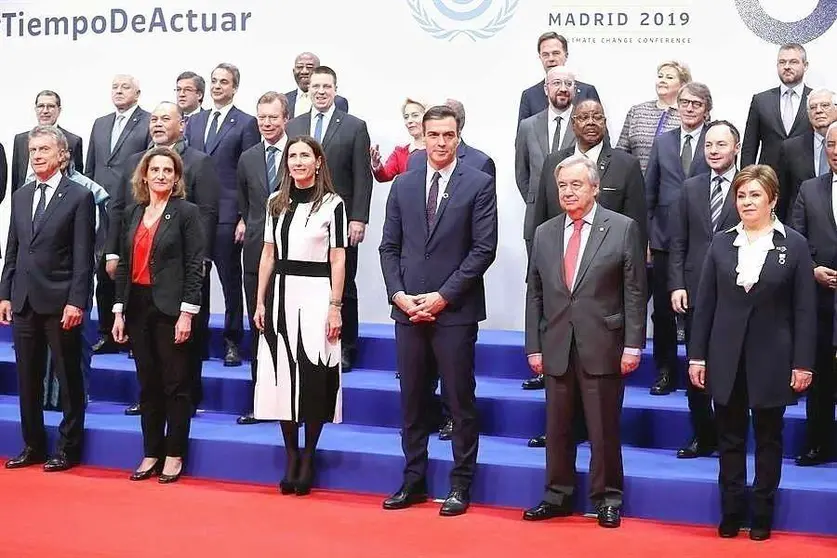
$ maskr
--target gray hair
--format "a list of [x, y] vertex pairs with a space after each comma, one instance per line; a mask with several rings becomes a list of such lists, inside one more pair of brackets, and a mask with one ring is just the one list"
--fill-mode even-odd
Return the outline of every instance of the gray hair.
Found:
[[837, 121], [836, 121], [829, 125], [829, 126], [826, 131], [825, 136], [826, 140], [828, 139], [829, 135], [832, 131], [837, 130]]
[[64, 151], [68, 150], [68, 142], [66, 136], [61, 130], [54, 126], [38, 125], [33, 128], [28, 134], [28, 140], [31, 140], [36, 137], [49, 136], [56, 140], [59, 150]]
[[819, 96], [828, 96], [833, 104], [837, 104], [837, 95], [832, 90], [825, 88], [820, 88], [810, 92], [808, 96], [808, 100], [812, 97]]
[[455, 99], [449, 98], [445, 100], [445, 105], [447, 106], [455, 112], [457, 116], [458, 132], [461, 133], [464, 128], [465, 122], [465, 109], [463, 103]]
[[700, 98], [706, 106], [707, 112], [707, 118], [713, 107], [712, 96], [709, 87], [702, 83], [693, 81], [683, 85], [678, 92], [677, 99], [679, 100], [684, 92], [687, 92]]
[[578, 166], [580, 165], [585, 167], [588, 173], [588, 178], [592, 186], [598, 187], [600, 183], [600, 179], [597, 168], [596, 162], [595, 162], [583, 155], [573, 155], [559, 162], [554, 172], [554, 176], [557, 183], [559, 174], [562, 169]]

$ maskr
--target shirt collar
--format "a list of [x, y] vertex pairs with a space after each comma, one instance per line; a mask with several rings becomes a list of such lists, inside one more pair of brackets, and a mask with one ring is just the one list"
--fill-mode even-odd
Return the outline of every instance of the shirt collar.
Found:
[[784, 95], [788, 90], [792, 90], [795, 92], [799, 99], [801, 99], [804, 92], [804, 86], [805, 88], [804, 82], [800, 82], [800, 83], [793, 87], [792, 88], [783, 83], [780, 86], [780, 96], [784, 96]]
[[297, 98], [308, 96], [309, 99], [310, 97], [310, 93], [302, 90], [298, 86], [297, 91]]
[[821, 145], [825, 141], [825, 137], [817, 132], [818, 131], [814, 130], [814, 137], [817, 145]]
[[[212, 112], [220, 112], [219, 123], [224, 122], [226, 119], [230, 111], [233, 107], [233, 103], [231, 102], [226, 105], [222, 107], [218, 108], [213, 106]], [[210, 123], [212, 119], [212, 115], [210, 115]]]
[[[457, 158], [455, 157], [451, 163], [447, 166], [437, 171], [440, 173], [440, 180], [447, 182], [452, 174], [454, 170], [457, 163]], [[427, 169], [427, 175], [429, 181], [433, 175], [437, 170], [432, 167], [428, 160]]]
[[737, 172], [736, 166], [734, 164], [722, 174], [720, 175], [714, 170], [710, 170], [710, 182], [714, 180], [717, 176], [722, 176], [727, 182], [731, 184]]
[[[582, 221], [588, 225], [592, 226], [598, 205], [595, 201], [592, 207], [589, 212], [582, 217]], [[569, 215], [566, 215], [565, 224], [565, 228], [570, 228], [573, 224], [573, 219], [571, 219]]]
[[115, 114], [117, 117], [121, 115], [126, 116], [125, 121], [130, 120], [130, 119], [138, 107], [138, 104], [134, 104], [133, 106], [123, 111], [116, 110]]
[[43, 182], [35, 174], [35, 184], [47, 184], [51, 189], [56, 189], [60, 183], [62, 176], [60, 170], [56, 170], [52, 176]]
[[[323, 118], [326, 120], [330, 120], [335, 110], [335, 104], [333, 103], [329, 109], [323, 113]], [[314, 106], [312, 100], [311, 114], [313, 119], [320, 111]]]
[[601, 154], [603, 147], [603, 141], [592, 147], [586, 152], [581, 151], [578, 143], [576, 141], [575, 150], [575, 155], [583, 155], [592, 161], [597, 162]]
[[185, 115], [186, 118], [190, 118], [198, 114], [203, 110], [201, 106], [198, 106], [194, 111]]
[[562, 124], [568, 121], [570, 117], [572, 110], [572, 105], [568, 106], [568, 108], [560, 112], [550, 103], [548, 106], [548, 117], [550, 122], [553, 122], [557, 116], [562, 117]]
[[283, 134], [281, 138], [275, 143], [271, 144], [262, 136], [262, 142], [266, 151], [269, 146], [273, 146], [277, 147], [280, 153], [283, 152], [287, 143], [287, 135]]
[[[744, 231], [743, 222], [739, 222], [739, 224], [727, 230], [726, 232], [732, 232], [734, 231], [738, 234], [734, 243], [735, 246], [740, 246], [747, 243], [746, 233]], [[783, 225], [779, 219], [774, 218], [772, 222], [772, 230], [780, 233], [783, 237], [787, 237], [786, 231]], [[771, 238], [770, 235], [766, 235], [765, 238]]]
[[693, 142], [692, 144], [694, 148], [694, 142], [699, 138], [705, 124], [701, 123], [694, 131], [688, 132], [681, 127], [681, 144], [684, 140], [687, 135], [691, 136]]

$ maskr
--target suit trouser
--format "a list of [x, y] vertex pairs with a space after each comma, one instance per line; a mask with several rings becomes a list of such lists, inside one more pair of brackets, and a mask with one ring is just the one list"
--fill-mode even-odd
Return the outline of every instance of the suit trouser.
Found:
[[218, 223], [214, 243], [213, 261], [216, 265], [222, 288], [225, 304], [224, 340], [237, 345], [242, 341], [243, 334], [242, 264], [241, 266], [242, 244], [235, 243], [234, 238], [236, 223]]
[[573, 339], [570, 350], [569, 365], [563, 376], [545, 375], [547, 423], [546, 434], [546, 488], [544, 500], [550, 503], [563, 506], [572, 504], [576, 486], [576, 471], [575, 467], [577, 451], [575, 425], [579, 393], [591, 446], [590, 477], [590, 497], [595, 506], [603, 505], [622, 506], [623, 474], [620, 427], [620, 419], [624, 389], [623, 380], [617, 368], [614, 374], [595, 376], [588, 373], [584, 368]]
[[[748, 402], [746, 372], [741, 365], [737, 373], [730, 399], [726, 405], [714, 404], [718, 431], [718, 445], [720, 457], [719, 480], [723, 515], [735, 515], [746, 517], [746, 449], [750, 410]], [[755, 438], [755, 477], [753, 487], [753, 516], [772, 520], [775, 496], [781, 477], [783, 439], [782, 438], [784, 406], [774, 408], [752, 409], [753, 427]]]
[[478, 326], [474, 324], [451, 326], [440, 326], [436, 324], [423, 324], [411, 325], [396, 323], [397, 366], [400, 373], [400, 387], [403, 422], [402, 449], [405, 456], [404, 483], [411, 485], [425, 483], [428, 463], [427, 445], [430, 433], [435, 430], [434, 417], [434, 367], [441, 379], [453, 423], [452, 446], [454, 464], [451, 474], [451, 487], [469, 489], [476, 469], [479, 435], [475, 391], [474, 363]]
[[[97, 341], [99, 336], [96, 324], [92, 321], [90, 309], [84, 311], [83, 321], [81, 325], [82, 337], [80, 350], [81, 360], [80, 364], [83, 378], [83, 391], [85, 403], [88, 401], [90, 392], [89, 386], [92, 357], [92, 347]], [[47, 369], [44, 381], [44, 394], [43, 403], [44, 409], [60, 409], [60, 393], [61, 387], [56, 374], [51, 350], [47, 350]]]
[[[717, 435], [713, 413], [711, 395], [704, 389], [700, 389], [691, 382], [688, 376], [688, 370], [684, 370], [685, 382], [691, 423], [694, 435], [703, 446], [715, 446], [717, 442]], [[690, 308], [684, 316], [686, 343], [688, 347], [694, 310]]]
[[653, 355], [656, 367], [659, 371], [666, 370], [671, 374], [671, 380], [676, 381], [678, 360], [677, 355], [677, 329], [675, 315], [671, 305], [671, 297], [668, 285], [668, 265], [669, 255], [667, 251], [652, 250], [652, 260], [653, 268], [651, 288], [653, 299], [653, 312], [652, 316], [653, 330]]
[[835, 377], [833, 336], [834, 330], [834, 314], [831, 306], [820, 305], [817, 312], [817, 332], [815, 362], [815, 373], [808, 391], [806, 401], [806, 413], [807, 449], [823, 448], [826, 452], [833, 451], [835, 427], [835, 389], [837, 381]]
[[80, 459], [82, 450], [85, 414], [83, 379], [81, 365], [82, 325], [67, 331], [61, 327], [62, 314], [40, 314], [35, 312], [27, 300], [21, 312], [13, 314], [13, 331], [20, 398], [21, 426], [24, 443], [38, 452], [46, 454], [46, 441], [42, 405], [44, 390], [43, 380], [47, 366], [47, 347], [52, 352], [55, 372], [61, 387], [60, 398], [63, 419], [59, 426], [58, 452], [64, 452], [70, 459]]
[[258, 341], [260, 333], [256, 327], [253, 318], [256, 309], [258, 282], [258, 273], [245, 272], [243, 277], [244, 281], [245, 300], [247, 308], [251, 339], [251, 358], [250, 362], [251, 376], [252, 383], [249, 387], [250, 396], [248, 400], [251, 408], [245, 411], [251, 411], [254, 398], [255, 385], [257, 377], [257, 363]]
[[348, 354], [350, 359], [354, 359], [357, 348], [358, 330], [358, 299], [356, 283], [355, 279], [358, 265], [358, 246], [345, 248], [345, 278], [341, 314], [342, 324], [341, 341], [343, 354]]
[[112, 311], [115, 297], [115, 284], [106, 271], [105, 267], [107, 262], [105, 258], [100, 258], [96, 270], [96, 300], [98, 315], [98, 328], [100, 336], [110, 340], [113, 326], [114, 318]]
[[131, 288], [126, 314], [126, 326], [133, 342], [133, 348], [140, 389], [141, 422], [142, 426], [145, 457], [160, 458], [165, 456], [182, 457], [186, 453], [193, 407], [191, 399], [192, 370], [191, 363], [191, 340], [181, 344], [174, 343], [176, 317], [164, 314], [154, 305], [151, 287], [134, 284]]
[[209, 325], [211, 289], [211, 261], [205, 261], [203, 267], [204, 274], [202, 279], [200, 311], [192, 320], [192, 336], [190, 344], [190, 358], [192, 374], [192, 402], [195, 408], [199, 407], [203, 399], [202, 378], [203, 357], [208, 356], [208, 346], [210, 342], [210, 330]]

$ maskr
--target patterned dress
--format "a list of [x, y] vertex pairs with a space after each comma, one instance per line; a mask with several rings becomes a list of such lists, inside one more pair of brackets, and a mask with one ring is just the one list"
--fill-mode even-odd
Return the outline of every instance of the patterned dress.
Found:
[[644, 175], [655, 138], [661, 134], [680, 126], [680, 118], [676, 108], [672, 107], [665, 110], [660, 108], [655, 100], [634, 105], [628, 112], [616, 147], [624, 150], [638, 158]]
[[263, 420], [287, 420], [297, 422], [342, 422], [341, 361], [341, 342], [330, 343], [326, 336], [327, 319], [331, 294], [331, 269], [328, 256], [331, 248], [345, 248], [347, 244], [347, 223], [343, 200], [335, 194], [328, 194], [316, 212], [312, 212], [314, 204], [310, 200], [313, 189], [291, 189], [291, 207], [275, 218], [267, 211], [264, 241], [274, 246], [274, 274], [266, 296], [265, 332], [259, 339], [257, 353], [257, 377], [254, 402], [254, 417]]

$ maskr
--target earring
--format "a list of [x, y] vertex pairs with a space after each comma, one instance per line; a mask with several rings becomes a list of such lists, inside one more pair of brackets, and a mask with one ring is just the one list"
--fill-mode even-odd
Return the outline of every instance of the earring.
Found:
[[316, 166], [315, 175], [319, 175], [320, 168]]

